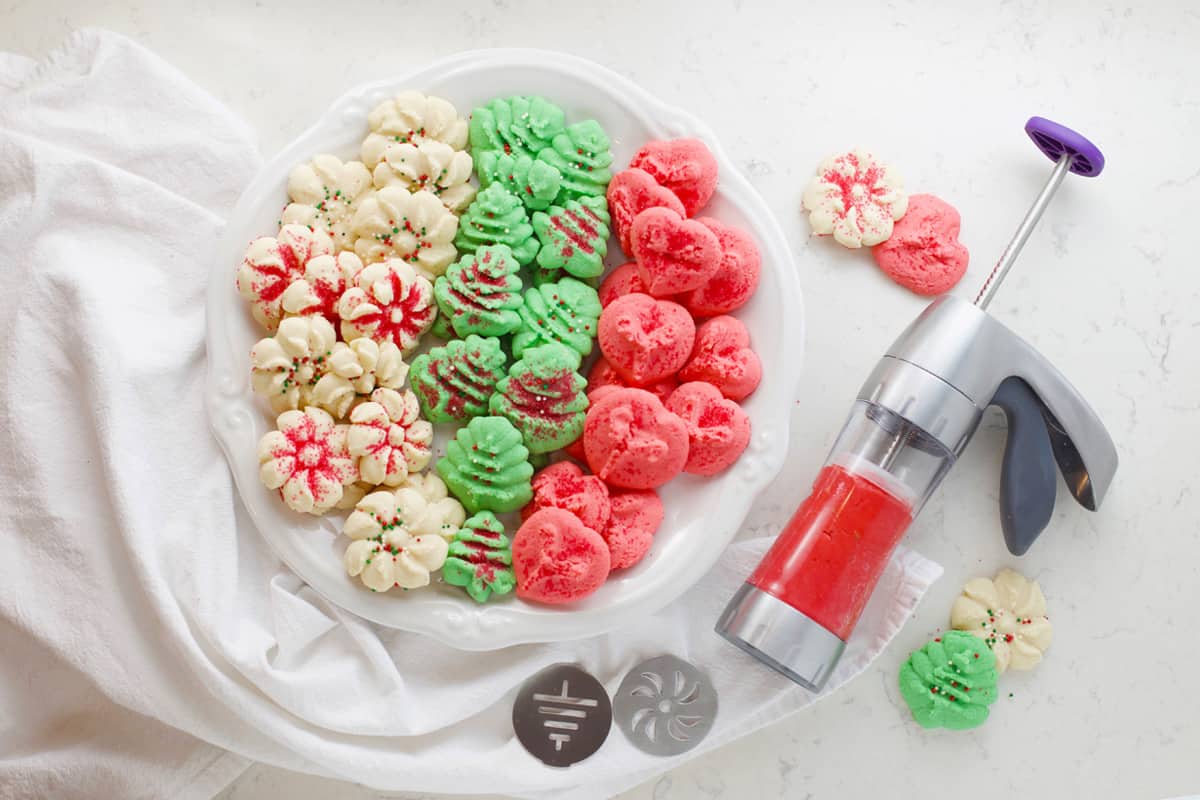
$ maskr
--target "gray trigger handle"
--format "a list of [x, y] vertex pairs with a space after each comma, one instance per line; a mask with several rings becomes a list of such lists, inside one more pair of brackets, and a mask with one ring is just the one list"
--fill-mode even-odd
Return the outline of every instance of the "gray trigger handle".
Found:
[[990, 403], [1001, 408], [1006, 415], [1008, 427], [1007, 441], [1003, 458], [1000, 488], [1000, 509], [1003, 532], [1009, 551], [1018, 557], [1026, 552], [1050, 521], [1055, 503], [1057, 487], [1054, 453], [1044, 414], [1044, 406], [1032, 389], [1021, 378], [1009, 377], [1001, 383]]

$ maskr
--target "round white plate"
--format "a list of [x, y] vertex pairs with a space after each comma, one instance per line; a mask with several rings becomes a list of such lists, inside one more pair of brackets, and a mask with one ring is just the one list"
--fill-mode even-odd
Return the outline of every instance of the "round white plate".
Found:
[[[599, 634], [656, 611], [686, 590], [711, 568], [737, 532], [755, 498], [782, 466], [788, 446], [789, 416], [798, 385], [803, 338], [802, 300], [792, 256], [776, 220], [702, 122], [657, 100], [627, 80], [598, 65], [562, 54], [530, 50], [490, 50], [459, 54], [413, 73], [349, 91], [315, 124], [260, 171], [238, 201], [216, 255], [207, 298], [209, 366], [207, 400], [212, 426], [227, 456], [240, 494], [254, 522], [280, 558], [312, 587], [337, 605], [382, 625], [429, 635], [465, 650], [488, 650], [521, 643], [569, 640]], [[757, 241], [763, 256], [763, 278], [754, 299], [736, 314], [747, 326], [766, 370], [760, 387], [744, 405], [754, 428], [749, 449], [731, 469], [711, 480], [682, 475], [661, 490], [667, 516], [648, 555], [636, 567], [614, 574], [602, 588], [582, 602], [563, 607], [539, 606], [510, 596], [480, 606], [455, 587], [437, 585], [410, 592], [373, 593], [345, 574], [340, 557], [347, 541], [338, 535], [343, 514], [316, 518], [294, 513], [259, 482], [256, 443], [270, 428], [272, 416], [249, 388], [249, 351], [263, 334], [235, 289], [235, 272], [247, 243], [259, 236], [274, 234], [290, 168], [322, 152], [355, 159], [366, 130], [367, 113], [379, 102], [403, 89], [415, 89], [449, 99], [463, 115], [491, 98], [516, 94], [541, 94], [564, 108], [569, 123], [594, 117], [611, 136], [615, 170], [623, 167], [646, 140], [690, 136], [705, 140], [721, 165], [718, 192], [703, 213], [748, 229]], [[624, 261], [614, 239], [609, 248], [610, 267]]]

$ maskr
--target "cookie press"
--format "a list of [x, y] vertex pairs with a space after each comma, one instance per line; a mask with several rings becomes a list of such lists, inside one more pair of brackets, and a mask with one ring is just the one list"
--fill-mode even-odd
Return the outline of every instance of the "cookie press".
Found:
[[946, 294], [929, 305], [888, 349], [862, 387], [848, 419], [808, 496], [748, 580], [740, 587], [717, 622], [716, 631], [733, 644], [808, 689], [819, 692], [833, 671], [848, 639], [896, 544], [969, 442], [988, 406], [997, 405], [1007, 417], [1008, 432], [1002, 467], [999, 506], [1004, 537], [1011, 553], [1022, 556], [1050, 521], [1056, 497], [1055, 461], [1077, 503], [1096, 511], [1114, 475], [1119, 457], [1100, 418], [1058, 370], [1019, 336], [986, 312], [989, 304], [1068, 172], [1091, 178], [1101, 173], [1105, 160], [1097, 147], [1074, 130], [1035, 116], [1024, 126], [1029, 137], [1056, 165], [973, 303]]

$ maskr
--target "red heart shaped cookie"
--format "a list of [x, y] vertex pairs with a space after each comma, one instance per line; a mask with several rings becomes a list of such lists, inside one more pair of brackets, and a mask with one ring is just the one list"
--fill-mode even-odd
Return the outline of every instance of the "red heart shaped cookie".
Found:
[[614, 492], [611, 496], [612, 513], [608, 526], [601, 533], [609, 547], [612, 570], [626, 568], [639, 562], [649, 550], [655, 533], [663, 521], [665, 514], [663, 503], [655, 491], [650, 490]]
[[[625, 388], [630, 385], [612, 365], [602, 357], [595, 362], [588, 375], [587, 392], [589, 399], [599, 399], [599, 394], [602, 390], [610, 387]], [[642, 387], [654, 394], [664, 403], [679, 384], [674, 375], [669, 375], [658, 382]]]
[[670, 208], [681, 215], [685, 215], [684, 205], [671, 190], [661, 185], [648, 173], [641, 169], [627, 169], [615, 175], [607, 188], [607, 198], [613, 227], [622, 249], [627, 255], [632, 254], [630, 237], [633, 221], [642, 210], [654, 207]]
[[588, 411], [584, 434], [584, 447], [588, 463], [593, 472], [610, 486], [631, 489], [651, 489], [663, 485], [681, 472], [688, 458], [688, 437], [686, 425], [680, 418], [668, 411], [655, 396], [644, 390], [632, 388], [609, 389]]
[[964, 276], [969, 260], [968, 250], [958, 240], [961, 221], [957, 210], [936, 196], [924, 194], [910, 196], [907, 210], [904, 215], [894, 226], [891, 236], [884, 242], [873, 248], [873, 255], [878, 265], [892, 280], [916, 294], [930, 296], [942, 294], [952, 288]]
[[694, 321], [685, 308], [673, 302], [657, 299], [645, 294], [635, 293], [618, 298], [602, 311], [598, 327], [598, 342], [605, 359], [628, 382], [638, 387], [653, 384], [679, 371], [692, 353], [696, 330]]
[[696, 289], [704, 284], [714, 275], [721, 264], [722, 252], [720, 243], [715, 233], [703, 224], [682, 218], [677, 212], [666, 208], [651, 208], [641, 212], [634, 220], [632, 228], [632, 247], [638, 266], [639, 274], [649, 293], [657, 297], [662, 297]]
[[746, 448], [750, 438], [750, 419], [737, 403], [724, 397], [719, 389], [709, 383], [697, 381], [681, 385], [667, 402], [668, 410], [680, 417], [686, 424], [689, 436], [689, 454], [684, 469], [688, 473], [705, 476], [715, 475], [732, 465]]
[[709, 317], [729, 313], [745, 304], [757, 289], [761, 271], [761, 259], [759, 251], [752, 237], [742, 229], [727, 225], [713, 218], [706, 217], [696, 220], [712, 230], [717, 236], [722, 249], [722, 257], [716, 273], [702, 286], [678, 299], [696, 317]]
[[646, 288], [639, 275], [636, 262], [629, 262], [618, 267], [607, 276], [597, 290], [601, 306], [606, 307], [614, 300], [622, 296], [632, 293], [648, 293]]
[[756, 389], [762, 378], [762, 367], [759, 357], [750, 347], [750, 337], [745, 327], [738, 319], [728, 316], [718, 316], [702, 324], [696, 331], [695, 346], [686, 366], [678, 374], [681, 382], [704, 381], [716, 386], [726, 398], [741, 401]]
[[516, 594], [523, 599], [550, 604], [567, 603], [583, 598], [595, 591], [603, 584], [610, 570], [611, 558], [607, 544], [599, 533], [587, 527], [574, 515], [564, 509], [544, 508], [525, 520], [512, 539], [511, 547], [513, 568], [517, 583]]
[[697, 139], [677, 139], [665, 141], [652, 141], [643, 146], [631, 161], [630, 166], [646, 171], [661, 185], [671, 190], [683, 204], [687, 216], [692, 216], [708, 203], [716, 187], [718, 175], [718, 166], [714, 156], [704, 143]]
[[559, 462], [542, 469], [532, 480], [533, 500], [521, 510], [522, 519], [527, 519], [536, 512], [548, 507], [560, 508], [569, 511], [579, 518], [587, 527], [602, 533], [609, 522], [611, 507], [608, 489], [600, 479], [592, 475], [585, 475], [580, 467], [570, 462]]

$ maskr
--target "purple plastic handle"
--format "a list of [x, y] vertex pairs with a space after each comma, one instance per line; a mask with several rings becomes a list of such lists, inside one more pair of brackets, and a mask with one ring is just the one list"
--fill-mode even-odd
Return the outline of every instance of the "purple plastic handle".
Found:
[[1035, 144], [1047, 157], [1056, 162], [1066, 153], [1071, 156], [1070, 172], [1087, 177], [1095, 177], [1101, 173], [1105, 164], [1105, 159], [1098, 147], [1085, 137], [1073, 130], [1053, 121], [1035, 116], [1026, 121], [1025, 130]]

